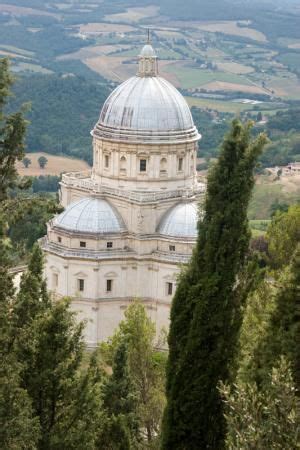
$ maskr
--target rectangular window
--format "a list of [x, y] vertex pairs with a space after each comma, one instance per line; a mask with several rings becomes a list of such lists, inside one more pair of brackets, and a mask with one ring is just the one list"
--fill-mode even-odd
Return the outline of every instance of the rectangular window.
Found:
[[84, 291], [84, 279], [78, 279], [78, 283], [79, 291], [82, 292]]
[[167, 282], [167, 295], [169, 295], [169, 296], [173, 294], [173, 283]]
[[107, 248], [113, 248], [113, 242], [107, 242]]
[[147, 161], [145, 159], [141, 159], [140, 162], [140, 172], [146, 172], [147, 166]]
[[178, 171], [182, 171], [183, 169], [183, 158], [179, 158], [178, 161]]
[[84, 241], [80, 241], [80, 247], [85, 248], [86, 246], [86, 242]]
[[58, 237], [57, 239], [60, 244], [62, 241], [61, 237]]
[[105, 168], [109, 168], [109, 155], [105, 155]]
[[113, 280], [109, 279], [107, 280], [106, 281], [106, 291], [108, 292], [112, 292], [112, 288]]
[[170, 245], [169, 248], [170, 251], [175, 251], [175, 246], [174, 245]]

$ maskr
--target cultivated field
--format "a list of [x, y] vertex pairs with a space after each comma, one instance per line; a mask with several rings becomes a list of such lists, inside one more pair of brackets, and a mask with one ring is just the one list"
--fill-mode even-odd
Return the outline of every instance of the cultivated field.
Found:
[[[65, 31], [67, 35], [86, 42], [82, 45], [62, 46], [62, 51], [55, 54], [55, 60], [64, 62], [58, 67], [66, 67], [65, 72], [76, 71], [80, 64], [65, 64], [64, 61], [79, 61], [109, 80], [120, 82], [135, 74], [137, 70], [136, 60], [142, 44], [147, 38], [147, 28], [151, 28], [151, 38], [159, 58], [159, 73], [178, 88], [190, 91], [187, 95], [191, 97], [195, 89], [204, 89], [214, 92], [226, 91], [231, 94], [237, 92], [243, 92], [247, 95], [264, 94], [280, 97], [284, 100], [300, 99], [300, 81], [294, 72], [300, 69], [300, 38], [284, 37], [278, 38], [276, 46], [262, 32], [254, 29], [250, 21], [195, 21], [172, 20], [160, 14], [159, 6], [149, 5], [142, 7], [127, 7], [125, 2], [121, 2], [119, 7], [113, 3], [115, 13], [103, 17], [95, 12], [103, 0], [64, 0], [60, 2], [45, 2], [42, 11], [31, 6], [39, 3], [33, 0], [27, 8], [26, 0], [22, 0], [23, 6], [16, 6], [17, 1], [8, 0], [0, 6], [0, 13], [11, 14], [12, 20], [16, 25], [21, 15], [29, 18], [34, 15], [37, 23], [31, 26], [29, 19], [27, 29], [33, 32], [46, 31], [48, 18], [42, 17], [39, 24], [36, 17], [40, 15], [54, 17], [60, 24], [65, 23]], [[10, 56], [12, 60], [12, 67], [15, 72], [25, 73], [34, 72], [47, 74], [52, 67], [44, 67], [44, 60], [40, 58], [38, 49], [35, 54], [22, 49], [22, 42], [19, 38], [15, 41], [0, 41], [0, 56]], [[244, 110], [244, 105], [232, 105], [229, 101], [227, 111]], [[218, 111], [222, 111], [226, 102], [214, 103]], [[72, 15], [79, 17], [78, 21], [73, 21]], [[20, 61], [20, 56], [32, 59]], [[252, 39], [246, 42], [240, 38]]]
[[49, 74], [53, 73], [52, 71], [45, 68], [37, 64], [28, 63], [20, 62], [13, 66], [12, 71], [15, 72], [29, 72], [34, 73]]
[[202, 86], [205, 89], [209, 91], [239, 91], [247, 93], [263, 94], [267, 94], [268, 92], [262, 88], [258, 86], [242, 84], [226, 82], [222, 81], [213, 81], [215, 82], [208, 83]]
[[231, 73], [236, 74], [246, 74], [254, 72], [255, 69], [252, 67], [233, 62], [220, 62], [218, 63], [217, 64], [217, 68], [222, 71]]
[[238, 114], [238, 113], [246, 110], [250, 110], [254, 107], [252, 105], [240, 103], [236, 103], [229, 101], [223, 101], [211, 99], [191, 97], [185, 97], [187, 102], [190, 107], [195, 106], [202, 109], [208, 109], [215, 110], [219, 112], [229, 112], [234, 114]]
[[[84, 161], [80, 160], [66, 157], [56, 156], [41, 152], [36, 153], [29, 153], [26, 155], [31, 161], [31, 165], [26, 169], [21, 161], [16, 164], [19, 175], [24, 176], [56, 175], [60, 175], [60, 174], [65, 172], [80, 171], [89, 170], [89, 165]], [[38, 159], [41, 156], [45, 156], [48, 160], [48, 162], [44, 169], [39, 168]]]
[[167, 66], [166, 71], [175, 75], [179, 82], [181, 87], [186, 88], [194, 88], [203, 87], [209, 83], [214, 82], [234, 83], [237, 85], [251, 85], [251, 83], [245, 76], [236, 74], [230, 74], [226, 72], [211, 70], [197, 68], [192, 62], [184, 61]]
[[132, 26], [120, 24], [104, 23], [98, 22], [100, 23], [92, 23], [84, 24], [79, 26], [80, 33], [85, 34], [93, 34], [98, 35], [96, 34], [119, 33], [128, 33], [134, 31], [134, 29]]
[[132, 76], [137, 72], [137, 68], [135, 63], [127, 64], [123, 63], [129, 58], [102, 56], [97, 57], [88, 58], [84, 61], [87, 66], [91, 69], [100, 74], [106, 78], [116, 81], [122, 81]]
[[238, 23], [234, 21], [221, 21], [219, 22], [213, 22], [195, 23], [196, 27], [201, 30], [210, 32], [215, 33], [217, 32], [220, 33], [239, 36], [248, 38], [262, 42], [266, 42], [267, 40], [264, 34], [254, 29], [243, 26], [243, 27], [238, 26]]
[[60, 17], [59, 15], [45, 11], [37, 9], [29, 8], [25, 7], [21, 7], [13, 5], [5, 4], [0, 4], [0, 12], [4, 12], [13, 14], [16, 16], [50, 16], [58, 18]]
[[34, 56], [34, 52], [33, 52], [16, 47], [15, 46], [7, 45], [0, 44], [0, 48], [9, 52], [12, 52], [22, 56], [25, 59], [29, 58]]
[[143, 19], [153, 17], [157, 15], [159, 11], [159, 7], [155, 6], [151, 5], [153, 6], [144, 7], [128, 8], [126, 12], [117, 14], [108, 15], [104, 17], [104, 20], [112, 22], [118, 22], [122, 21], [127, 22], [138, 22]]

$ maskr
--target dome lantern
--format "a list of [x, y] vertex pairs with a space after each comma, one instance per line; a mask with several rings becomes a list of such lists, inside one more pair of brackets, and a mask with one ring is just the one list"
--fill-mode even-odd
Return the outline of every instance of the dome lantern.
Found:
[[150, 34], [148, 29], [148, 40], [146, 46], [145, 44], [139, 56], [139, 67], [138, 71], [137, 76], [142, 77], [153, 77], [157, 76], [158, 72], [158, 69], [157, 56], [150, 42]]

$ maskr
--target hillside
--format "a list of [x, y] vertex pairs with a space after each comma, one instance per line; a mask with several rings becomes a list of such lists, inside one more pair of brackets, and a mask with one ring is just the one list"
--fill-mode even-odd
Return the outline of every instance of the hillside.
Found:
[[30, 103], [26, 116], [29, 121], [26, 143], [29, 151], [45, 151], [52, 154], [62, 154], [69, 155], [83, 159], [91, 163], [92, 159], [91, 142], [91, 137], [89, 133], [97, 120], [100, 113], [100, 109], [109, 92], [108, 85], [101, 83], [97, 83], [78, 76], [71, 76], [65, 77], [57, 75], [37, 75], [33, 76], [20, 78], [13, 87], [14, 95], [10, 102], [10, 108], [14, 110], [24, 103]]

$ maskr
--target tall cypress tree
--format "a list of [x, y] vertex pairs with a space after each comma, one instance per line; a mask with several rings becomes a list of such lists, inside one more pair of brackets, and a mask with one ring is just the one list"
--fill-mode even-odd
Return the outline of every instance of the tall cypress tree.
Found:
[[30, 326], [36, 315], [41, 313], [51, 306], [51, 301], [48, 294], [45, 280], [43, 278], [43, 254], [39, 245], [35, 244], [31, 253], [27, 271], [22, 276], [20, 284], [20, 288], [14, 306], [14, 324], [16, 336], [17, 337], [20, 330]]
[[0, 59], [0, 201], [7, 199], [8, 189], [18, 186], [17, 175], [15, 164], [17, 160], [21, 160], [24, 156], [24, 142], [26, 127], [26, 123], [21, 112], [17, 112], [9, 115], [6, 115], [4, 111], [7, 100], [10, 94], [10, 88], [13, 82], [13, 79], [9, 70], [9, 62], [7, 58]]
[[198, 238], [191, 262], [181, 277], [172, 305], [169, 341], [169, 359], [167, 373], [167, 397], [168, 403], [164, 417], [162, 443], [163, 449], [210, 449], [217, 450], [223, 448], [225, 431], [222, 404], [217, 386], [220, 380], [228, 380], [230, 364], [234, 356], [238, 332], [241, 320], [241, 308], [252, 281], [252, 273], [247, 275], [246, 258], [250, 235], [248, 227], [247, 210], [254, 182], [253, 171], [267, 138], [262, 134], [255, 140], [251, 140], [251, 124], [242, 125], [238, 120], [234, 120], [229, 134], [225, 137], [218, 162], [208, 176], [207, 193], [205, 204], [205, 216], [203, 221], [199, 223]]

